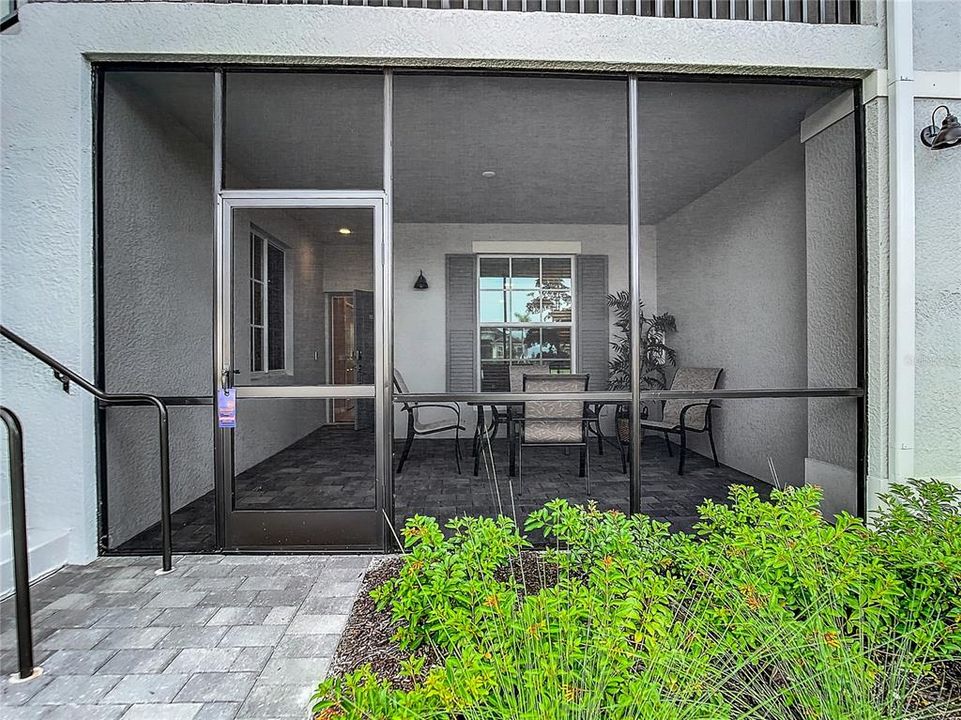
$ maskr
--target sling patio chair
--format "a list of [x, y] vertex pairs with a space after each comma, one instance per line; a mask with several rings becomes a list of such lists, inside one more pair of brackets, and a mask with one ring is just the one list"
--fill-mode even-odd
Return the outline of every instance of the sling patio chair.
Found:
[[[640, 423], [643, 429], [663, 433], [667, 446], [669, 456], [673, 457], [670, 435], [678, 435], [680, 447], [677, 475], [683, 475], [687, 449], [687, 437], [689, 433], [707, 433], [715, 467], [719, 467], [712, 427], [712, 408], [716, 406], [713, 400], [694, 400], [671, 399], [662, 402], [661, 418], [657, 421], [642, 416]], [[677, 369], [670, 390], [699, 391], [708, 391], [716, 389], [723, 369], [717, 368], [701, 368], [683, 367]], [[630, 448], [628, 431], [627, 457], [625, 457], [623, 437], [621, 442], [623, 470], [626, 474]], [[626, 423], [619, 423], [619, 437], [623, 435], [620, 430]], [[621, 412], [619, 419], [623, 420], [625, 415]]]
[[[579, 477], [586, 477], [588, 496], [591, 491], [589, 439], [587, 427], [594, 419], [583, 400], [538, 400], [525, 402], [523, 416], [514, 418], [513, 423], [520, 428], [514, 431], [518, 450], [518, 490], [523, 493], [523, 447], [580, 447]], [[564, 393], [583, 392], [588, 389], [589, 374], [571, 374], [557, 375], [537, 374], [531, 375], [525, 374], [523, 380], [523, 393]]]
[[[459, 437], [460, 432], [465, 429], [461, 422], [460, 407], [457, 403], [410, 403], [404, 402], [401, 409], [407, 413], [407, 432], [405, 444], [396, 470], [397, 474], [401, 473], [410, 451], [414, 438], [420, 436], [429, 436], [454, 430], [454, 454], [458, 474], [461, 474], [461, 451]], [[453, 413], [453, 417], [443, 417], [439, 419], [425, 422], [421, 416], [421, 409], [432, 408], [442, 409]], [[394, 389], [399, 393], [406, 394], [410, 391], [400, 371], [395, 368], [393, 374]]]

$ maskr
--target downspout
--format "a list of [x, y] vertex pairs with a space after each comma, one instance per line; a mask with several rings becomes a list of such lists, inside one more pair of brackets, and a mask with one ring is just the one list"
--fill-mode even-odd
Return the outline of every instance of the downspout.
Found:
[[[889, 293], [888, 442], [888, 482], [902, 482], [914, 474], [915, 418], [915, 163], [913, 33], [913, 0], [887, 0], [889, 209], [890, 217]], [[868, 505], [873, 505], [877, 500], [872, 498]]]

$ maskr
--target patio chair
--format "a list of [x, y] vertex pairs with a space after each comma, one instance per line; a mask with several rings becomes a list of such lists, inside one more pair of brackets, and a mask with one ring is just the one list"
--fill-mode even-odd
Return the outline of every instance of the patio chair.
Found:
[[[712, 413], [713, 401], [665, 400], [662, 406], [661, 419], [656, 421], [642, 416], [640, 423], [642, 428], [663, 433], [669, 454], [673, 458], [670, 435], [678, 435], [680, 447], [677, 475], [683, 475], [687, 448], [687, 437], [689, 433], [707, 433], [715, 467], [719, 466], [712, 428]], [[721, 368], [677, 368], [670, 390], [705, 391], [716, 389], [722, 372]]]
[[[514, 403], [506, 405], [506, 423], [509, 453], [509, 473], [512, 477], [516, 475], [516, 448], [514, 432], [516, 426], [514, 421], [524, 417], [524, 403]], [[526, 375], [550, 375], [550, 369], [549, 365], [511, 365], [509, 370], [510, 392], [515, 393], [524, 392], [524, 379]], [[496, 436], [496, 430], [499, 418], [495, 416], [494, 433], [492, 437]]]
[[[518, 463], [518, 490], [523, 493], [523, 447], [580, 447], [579, 477], [586, 477], [587, 493], [591, 494], [589, 439], [587, 427], [593, 418], [584, 401], [558, 400], [554, 401], [530, 401], [524, 403], [523, 416], [514, 420], [521, 428], [517, 431]], [[589, 375], [565, 375], [525, 374], [523, 380], [523, 392], [546, 393], [581, 392], [588, 390]]]
[[[459, 438], [459, 432], [466, 429], [461, 423], [460, 408], [457, 403], [410, 403], [404, 402], [401, 409], [407, 413], [407, 434], [405, 444], [396, 470], [397, 474], [401, 473], [410, 451], [411, 446], [415, 437], [433, 435], [454, 430], [454, 451], [457, 473], [461, 475], [461, 452]], [[452, 412], [455, 417], [424, 422], [421, 417], [420, 411], [425, 408], [439, 408]], [[410, 391], [401, 373], [395, 368], [393, 374], [394, 387], [397, 392], [406, 394]]]

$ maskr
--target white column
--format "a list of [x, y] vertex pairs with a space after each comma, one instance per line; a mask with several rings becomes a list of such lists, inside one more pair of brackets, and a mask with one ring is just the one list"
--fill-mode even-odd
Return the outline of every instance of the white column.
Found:
[[914, 155], [917, 136], [914, 126], [913, 0], [887, 0], [889, 191], [890, 234], [889, 281], [890, 298], [889, 311], [889, 395], [888, 482], [899, 482], [914, 474], [915, 418], [915, 178]]

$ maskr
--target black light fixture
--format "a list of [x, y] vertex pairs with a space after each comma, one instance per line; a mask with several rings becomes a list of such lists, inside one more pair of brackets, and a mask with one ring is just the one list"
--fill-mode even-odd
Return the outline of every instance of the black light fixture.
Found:
[[426, 290], [429, 286], [427, 281], [421, 269], [419, 275], [414, 284], [414, 289], [419, 290]]
[[[920, 139], [925, 146], [935, 150], [941, 150], [961, 144], [961, 124], [946, 105], [940, 105], [932, 111], [931, 125], [923, 128], [920, 134]], [[946, 114], [939, 129], [935, 122], [935, 114], [943, 108]]]

